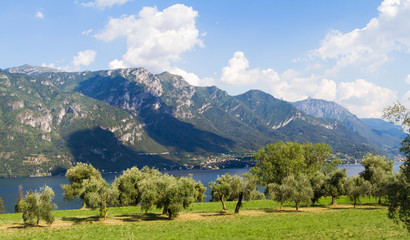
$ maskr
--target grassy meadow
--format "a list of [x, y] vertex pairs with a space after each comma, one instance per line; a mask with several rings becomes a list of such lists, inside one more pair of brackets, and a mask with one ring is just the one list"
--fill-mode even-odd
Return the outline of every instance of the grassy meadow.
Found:
[[42, 222], [36, 227], [25, 227], [22, 219], [21, 214], [6, 214], [0, 215], [0, 239], [125, 239], [347, 239], [410, 239], [410, 234], [403, 228], [395, 224], [387, 216], [387, 207], [375, 204], [375, 200], [367, 198], [362, 200], [362, 204], [354, 208], [346, 198], [342, 197], [338, 201], [336, 206], [328, 206], [331, 198], [322, 198], [318, 206], [303, 207], [297, 212], [292, 203], [286, 204], [281, 211], [278, 204], [270, 200], [251, 201], [245, 202], [239, 214], [233, 214], [236, 202], [227, 202], [228, 211], [221, 212], [221, 204], [216, 202], [194, 204], [188, 209], [184, 211], [175, 220], [170, 220], [158, 210], [145, 214], [137, 207], [110, 208], [108, 221], [98, 218], [99, 210], [64, 210], [54, 211], [57, 220], [50, 226]]

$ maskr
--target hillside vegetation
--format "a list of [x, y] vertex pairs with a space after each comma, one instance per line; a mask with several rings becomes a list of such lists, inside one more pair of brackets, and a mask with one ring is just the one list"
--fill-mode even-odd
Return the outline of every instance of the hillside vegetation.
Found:
[[142, 68], [121, 69], [91, 72], [60, 72], [41, 67], [24, 66], [0, 72], [0, 167], [0, 177], [11, 177], [33, 175], [43, 175], [61, 173], [77, 162], [89, 162], [101, 170], [110, 171], [118, 171], [133, 166], [155, 166], [161, 169], [168, 169], [198, 165], [207, 157], [223, 154], [232, 154], [239, 157], [253, 153], [262, 146], [280, 141], [323, 142], [331, 146], [338, 157], [345, 159], [360, 159], [369, 152], [380, 153], [379, 149], [367, 139], [351, 130], [337, 120], [318, 118], [305, 114], [291, 104], [260, 91], [250, 91], [238, 96], [230, 96], [226, 92], [215, 87], [197, 87], [190, 85], [179, 76], [167, 72], [155, 75]]

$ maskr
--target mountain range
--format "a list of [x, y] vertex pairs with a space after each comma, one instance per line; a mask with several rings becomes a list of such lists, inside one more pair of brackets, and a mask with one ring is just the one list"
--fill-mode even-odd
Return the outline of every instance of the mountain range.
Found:
[[[25, 65], [0, 71], [0, 176], [6, 177], [48, 173], [60, 173], [78, 161], [91, 163], [101, 170], [110, 171], [121, 170], [134, 165], [139, 166], [148, 165], [160, 168], [178, 168], [182, 166], [199, 164], [197, 160], [211, 155], [230, 154], [240, 155], [253, 152], [269, 143], [273, 143], [277, 141], [324, 142], [332, 146], [335, 154], [342, 158], [360, 158], [369, 152], [387, 154], [396, 154], [401, 135], [380, 123], [366, 124], [344, 109], [339, 115], [339, 107], [330, 102], [314, 105], [311, 99], [293, 104], [276, 98], [262, 91], [252, 90], [237, 96], [231, 96], [216, 87], [198, 87], [188, 84], [182, 77], [165, 72], [161, 74], [153, 74], [142, 68], [133, 68], [98, 71], [72, 72], [62, 72], [54, 69]], [[320, 107], [322, 116], [317, 113]]]

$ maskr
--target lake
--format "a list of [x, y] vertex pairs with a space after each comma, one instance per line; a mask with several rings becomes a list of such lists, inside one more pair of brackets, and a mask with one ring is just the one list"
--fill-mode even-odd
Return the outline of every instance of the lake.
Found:
[[[82, 207], [82, 203], [78, 200], [72, 201], [63, 201], [63, 191], [60, 186], [63, 184], [69, 184], [68, 180], [63, 176], [51, 176], [49, 177], [43, 177], [31, 178], [27, 177], [23, 178], [0, 178], [0, 197], [3, 199], [6, 213], [13, 213], [18, 193], [18, 185], [22, 185], [25, 193], [30, 189], [38, 189], [43, 186], [46, 185], [52, 188], [55, 192], [55, 196], [53, 203], [57, 204], [58, 209], [77, 209]], [[193, 179], [201, 181], [207, 188], [206, 193], [207, 197], [205, 201], [209, 201], [211, 197], [208, 183], [216, 180], [217, 177], [226, 173], [230, 173], [232, 175], [241, 175], [244, 173], [249, 172], [249, 168], [243, 168], [239, 169], [230, 169], [208, 170], [191, 170], [169, 171], [166, 173], [176, 176], [188, 176], [189, 174], [193, 174]], [[347, 176], [357, 176], [364, 169], [362, 165], [340, 165], [339, 168], [346, 168]], [[116, 177], [120, 175], [120, 173], [115, 174], [103, 174], [104, 179], [109, 183], [112, 183]], [[395, 172], [399, 172], [399, 166], [403, 163], [395, 163], [393, 168]]]

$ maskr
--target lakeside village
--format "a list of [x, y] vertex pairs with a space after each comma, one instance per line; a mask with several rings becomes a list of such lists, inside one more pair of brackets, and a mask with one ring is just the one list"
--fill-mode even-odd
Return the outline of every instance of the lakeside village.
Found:
[[[214, 155], [205, 156], [199, 155], [188, 155], [187, 157], [190, 163], [186, 163], [179, 165], [167, 166], [169, 167], [162, 170], [188, 170], [195, 169], [208, 170], [212, 170], [234, 168], [249, 168], [254, 166], [255, 162], [253, 159], [253, 152], [251, 153], [221, 153]], [[25, 164], [38, 165], [42, 163], [49, 161], [44, 155], [38, 154], [34, 154], [31, 156], [26, 158], [24, 162]], [[357, 159], [346, 155], [336, 156], [334, 155], [330, 158], [333, 159], [337, 157], [341, 160], [342, 164], [352, 164], [357, 165], [361, 164], [362, 159]], [[38, 177], [49, 176], [53, 175], [49, 172], [45, 173], [37, 170], [37, 173], [29, 176], [32, 177]], [[396, 162], [404, 162], [405, 158], [402, 156], [395, 156], [393, 160]], [[119, 173], [116, 171], [110, 171], [108, 172], [101, 168], [101, 174], [106, 174]], [[147, 153], [144, 155], [164, 155], [164, 153]], [[165, 154], [169, 154], [168, 152]]]
[[[198, 157], [194, 160], [198, 160], [201, 164], [194, 166], [183, 165], [188, 169], [192, 169], [194, 168], [201, 169], [213, 169], [236, 168], [249, 168], [254, 166], [255, 162], [253, 159], [253, 153], [241, 154], [242, 155], [234, 154], [228, 154], [220, 153], [222, 154], [206, 157]], [[359, 159], [351, 157], [347, 155], [337, 156], [334, 155], [330, 158], [333, 159], [337, 157], [341, 160], [342, 164], [351, 164], [358, 165], [362, 163], [362, 158]], [[395, 156], [393, 160], [396, 162], [404, 162], [406, 159], [402, 156]]]

